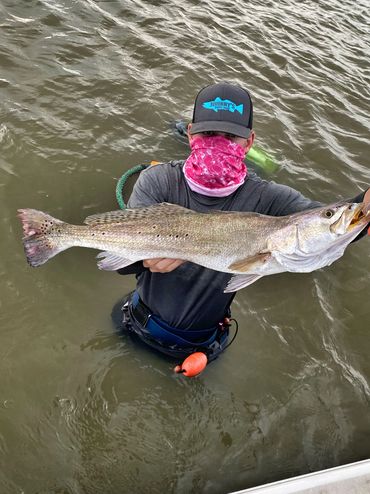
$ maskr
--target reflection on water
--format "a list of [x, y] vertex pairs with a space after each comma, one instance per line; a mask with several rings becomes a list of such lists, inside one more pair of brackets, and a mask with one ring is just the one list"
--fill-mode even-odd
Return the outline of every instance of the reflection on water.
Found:
[[257, 143], [276, 157], [281, 167], [269, 178], [293, 186], [313, 198], [328, 202], [353, 195], [369, 184], [369, 70], [368, 1], [293, 2], [210, 2], [132, 1], [102, 2], [94, 0], [21, 2], [3, 1], [0, 7], [0, 88], [2, 97], [0, 127], [1, 280], [0, 297], [0, 369], [1, 373], [0, 422], [1, 492], [96, 493], [138, 492], [221, 493], [369, 457], [369, 361], [368, 318], [369, 257], [367, 240], [350, 247], [341, 261], [317, 273], [302, 275], [284, 274], [266, 278], [237, 294], [234, 311], [240, 325], [239, 337], [223, 356], [194, 381], [172, 374], [172, 363], [114, 332], [109, 313], [115, 301], [134, 286], [134, 279], [96, 270], [94, 253], [80, 248], [66, 252], [34, 271], [25, 264], [15, 210], [26, 206], [45, 210], [70, 222], [80, 222], [89, 214], [115, 208], [114, 185], [123, 172], [137, 163], [186, 157], [187, 148], [173, 137], [169, 122], [184, 117], [190, 119], [193, 99], [199, 88], [213, 81], [228, 80], [247, 86], [254, 98]]

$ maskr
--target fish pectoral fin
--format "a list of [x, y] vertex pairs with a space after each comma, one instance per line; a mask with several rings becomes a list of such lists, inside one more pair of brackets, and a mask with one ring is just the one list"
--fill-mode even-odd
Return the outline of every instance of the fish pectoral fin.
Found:
[[234, 292], [243, 288], [253, 283], [263, 276], [254, 272], [255, 270], [259, 269], [273, 257], [269, 251], [265, 253], [260, 253], [235, 262], [230, 265], [228, 269], [233, 271], [237, 271], [246, 274], [237, 274], [232, 277], [225, 288], [224, 293]]
[[239, 260], [231, 264], [228, 269], [232, 271], [243, 272], [250, 272], [254, 270], [267, 262], [271, 259], [271, 252], [265, 253], [260, 253], [256, 255], [245, 258], [246, 259]]
[[100, 259], [97, 264], [99, 269], [110, 271], [114, 271], [125, 267], [136, 262], [136, 260], [129, 259], [125, 258], [114, 252], [104, 251], [105, 252], [100, 252], [97, 256], [98, 259]]
[[248, 286], [256, 281], [263, 276], [258, 274], [252, 273], [248, 274], [239, 274], [232, 276], [232, 277], [228, 283], [223, 293], [227, 293], [234, 292]]

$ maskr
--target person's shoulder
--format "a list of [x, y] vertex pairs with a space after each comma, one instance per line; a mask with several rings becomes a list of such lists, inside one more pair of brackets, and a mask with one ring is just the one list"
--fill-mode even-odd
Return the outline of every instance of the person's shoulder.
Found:
[[237, 195], [237, 205], [240, 210], [257, 212], [263, 214], [272, 214], [275, 210], [274, 204], [285, 204], [291, 199], [292, 191], [289, 187], [261, 177], [251, 170], [248, 173], [248, 177], [240, 191]]
[[149, 166], [141, 172], [148, 176], [172, 175], [181, 172], [185, 160], [170, 160], [172, 161], [160, 162], [156, 163]]
[[253, 171], [248, 173], [248, 178], [245, 183], [248, 186], [257, 188], [262, 191], [268, 192], [272, 192], [281, 193], [282, 191], [286, 192], [294, 190], [290, 187], [284, 184], [278, 183], [273, 180], [269, 180], [265, 178], [262, 178]]
[[303, 210], [310, 209], [323, 205], [319, 202], [306, 197], [299, 191], [288, 185], [279, 183], [272, 180], [267, 180], [252, 176], [248, 192], [251, 196], [258, 197], [258, 202], [256, 206], [259, 213], [279, 216], [296, 213]]
[[270, 186], [271, 182], [258, 176], [253, 170], [249, 170], [248, 173], [247, 179], [245, 180], [244, 187], [246, 190], [250, 189], [249, 190], [253, 189], [260, 190], [267, 188]]
[[182, 167], [185, 161], [175, 160], [161, 163], [159, 163], [152, 165], [145, 169], [140, 173], [140, 183], [144, 186], [157, 186], [162, 188], [171, 187], [175, 183], [180, 183], [182, 176]]
[[150, 191], [150, 193], [156, 197], [160, 197], [164, 200], [168, 201], [170, 192], [174, 185], [180, 183], [182, 179], [182, 166], [184, 162], [179, 160], [177, 161], [172, 161], [155, 164], [148, 167], [141, 171], [136, 181], [134, 189], [136, 191], [141, 191], [145, 192]]

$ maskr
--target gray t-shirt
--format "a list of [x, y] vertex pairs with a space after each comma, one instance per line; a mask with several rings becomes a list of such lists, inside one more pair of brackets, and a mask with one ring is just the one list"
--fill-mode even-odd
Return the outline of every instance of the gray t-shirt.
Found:
[[[263, 180], [251, 171], [244, 184], [231, 195], [223, 198], [207, 197], [194, 192], [189, 188], [182, 171], [184, 161], [175, 161], [153, 166], [141, 172], [128, 203], [129, 208], [143, 207], [156, 203], [167, 202], [180, 205], [199, 212], [213, 210], [254, 212], [276, 216], [281, 216], [321, 206], [321, 202], [311, 201], [290, 187]], [[234, 293], [222, 293], [232, 275], [205, 268], [190, 262], [186, 262], [170, 273], [152, 273], [148, 269], [137, 275], [137, 290], [142, 300], [154, 313], [171, 326], [190, 330], [214, 327], [225, 316], [233, 298]]]

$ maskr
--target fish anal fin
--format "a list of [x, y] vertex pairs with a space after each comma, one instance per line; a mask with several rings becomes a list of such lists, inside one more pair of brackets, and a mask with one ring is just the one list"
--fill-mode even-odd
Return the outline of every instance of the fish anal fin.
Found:
[[137, 259], [133, 260], [132, 259], [128, 259], [114, 252], [105, 251], [98, 254], [96, 258], [100, 259], [97, 264], [99, 269], [110, 271], [114, 271], [125, 267], [136, 262]]
[[252, 273], [248, 274], [239, 274], [232, 276], [232, 277], [228, 283], [223, 293], [227, 293], [234, 292], [248, 286], [258, 280], [258, 279], [262, 277], [263, 276], [258, 274]]
[[271, 252], [262, 253], [239, 260], [233, 263], [228, 267], [231, 271], [238, 272], [250, 272], [261, 266], [267, 262], [271, 259]]

